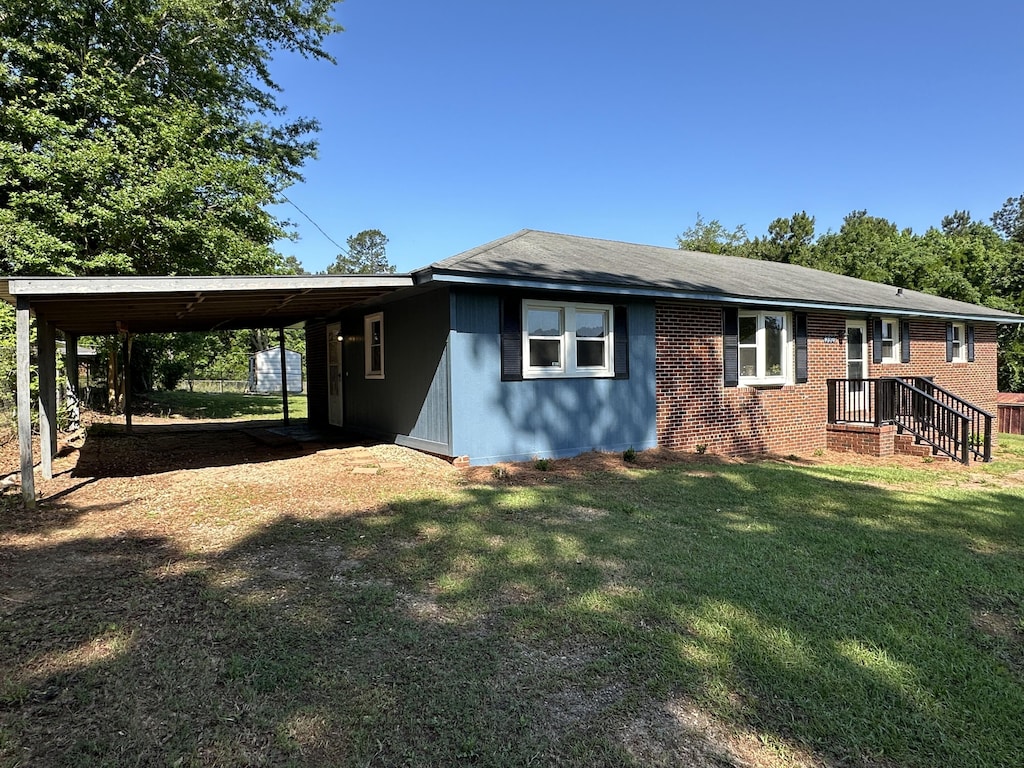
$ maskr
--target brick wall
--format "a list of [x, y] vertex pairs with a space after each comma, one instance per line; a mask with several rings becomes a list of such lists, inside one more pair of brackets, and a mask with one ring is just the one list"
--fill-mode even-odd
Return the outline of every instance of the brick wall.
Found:
[[[719, 307], [666, 301], [656, 303], [656, 365], [657, 433], [660, 446], [691, 451], [704, 444], [709, 452], [737, 456], [765, 454], [807, 454], [827, 447], [827, 379], [846, 376], [845, 316], [825, 314], [808, 314], [808, 383], [770, 388], [724, 387], [722, 369], [722, 313]], [[976, 326], [975, 363], [951, 364], [945, 361], [945, 322], [924, 320], [911, 322], [911, 363], [869, 366], [869, 376], [934, 376], [937, 383], [994, 414], [996, 391], [996, 341], [994, 326]]]

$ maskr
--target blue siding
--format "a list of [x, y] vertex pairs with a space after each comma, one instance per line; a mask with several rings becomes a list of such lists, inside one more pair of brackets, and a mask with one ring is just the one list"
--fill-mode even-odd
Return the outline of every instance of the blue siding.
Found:
[[[344, 422], [346, 426], [394, 438], [398, 443], [450, 456], [449, 337], [449, 299], [446, 291], [434, 291], [426, 294], [365, 309], [345, 316], [342, 323], [344, 337]], [[367, 379], [364, 374], [364, 316], [379, 311], [383, 313], [384, 347], [384, 379]]]
[[500, 372], [499, 302], [497, 296], [464, 292], [452, 292], [453, 328], [449, 343], [452, 403], [452, 454], [469, 456], [473, 464], [528, 460], [532, 458], [570, 456], [591, 450], [620, 451], [630, 447], [640, 450], [656, 446], [655, 355], [654, 303], [637, 301], [628, 303], [630, 336], [630, 379], [556, 379], [501, 382]]

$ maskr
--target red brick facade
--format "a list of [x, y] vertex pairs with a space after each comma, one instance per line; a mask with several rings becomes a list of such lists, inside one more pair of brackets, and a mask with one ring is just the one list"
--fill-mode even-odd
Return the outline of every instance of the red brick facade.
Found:
[[[657, 433], [660, 446], [691, 451], [703, 445], [709, 453], [740, 456], [763, 454], [807, 454], [827, 447], [827, 379], [846, 377], [845, 316], [830, 314], [808, 314], [808, 382], [780, 387], [725, 387], [723, 381], [722, 309], [712, 306], [666, 301], [655, 304]], [[993, 325], [976, 325], [974, 363], [946, 363], [945, 322], [917, 320], [911, 322], [911, 360], [908, 364], [870, 365], [868, 376], [934, 376], [936, 383], [995, 414], [996, 382], [996, 333]]]

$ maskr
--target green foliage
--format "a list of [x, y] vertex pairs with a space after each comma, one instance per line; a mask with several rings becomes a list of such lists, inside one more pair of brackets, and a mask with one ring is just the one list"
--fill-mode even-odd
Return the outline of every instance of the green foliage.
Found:
[[208, 0], [141, 0], [131, 3], [9, 0], [0, 16], [0, 238], [0, 272], [8, 274], [247, 274], [273, 271], [281, 259], [270, 246], [285, 233], [284, 225], [264, 210], [287, 185], [299, 178], [298, 169], [316, 148], [306, 136], [318, 126], [312, 120], [285, 121], [268, 68], [274, 49], [292, 50], [313, 58], [330, 59], [321, 42], [338, 28], [329, 17], [330, 0], [241, 0], [229, 4]]
[[727, 230], [716, 218], [706, 223], [698, 212], [694, 226], [689, 228], [681, 235], [676, 237], [679, 249], [697, 251], [706, 253], [746, 255], [740, 252], [749, 244], [744, 225], [739, 225], [732, 231]]
[[397, 269], [388, 262], [386, 255], [387, 236], [377, 229], [365, 230], [347, 238], [346, 242], [348, 251], [337, 256], [335, 263], [329, 266], [326, 271], [329, 274], [393, 274]]
[[635, 449], [631, 446], [622, 453], [623, 460], [627, 463], [635, 463], [637, 460], [637, 453]]

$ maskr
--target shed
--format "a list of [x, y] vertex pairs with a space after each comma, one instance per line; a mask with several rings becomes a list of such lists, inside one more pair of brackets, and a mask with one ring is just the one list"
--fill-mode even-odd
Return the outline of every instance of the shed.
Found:
[[1024, 435], [1024, 393], [999, 393], [997, 398], [998, 416], [998, 431], [1002, 433]]
[[[281, 393], [281, 347], [273, 347], [255, 353], [250, 359], [247, 392], [261, 394]], [[299, 393], [303, 391], [302, 355], [294, 350], [284, 350], [287, 369], [288, 393]]]

